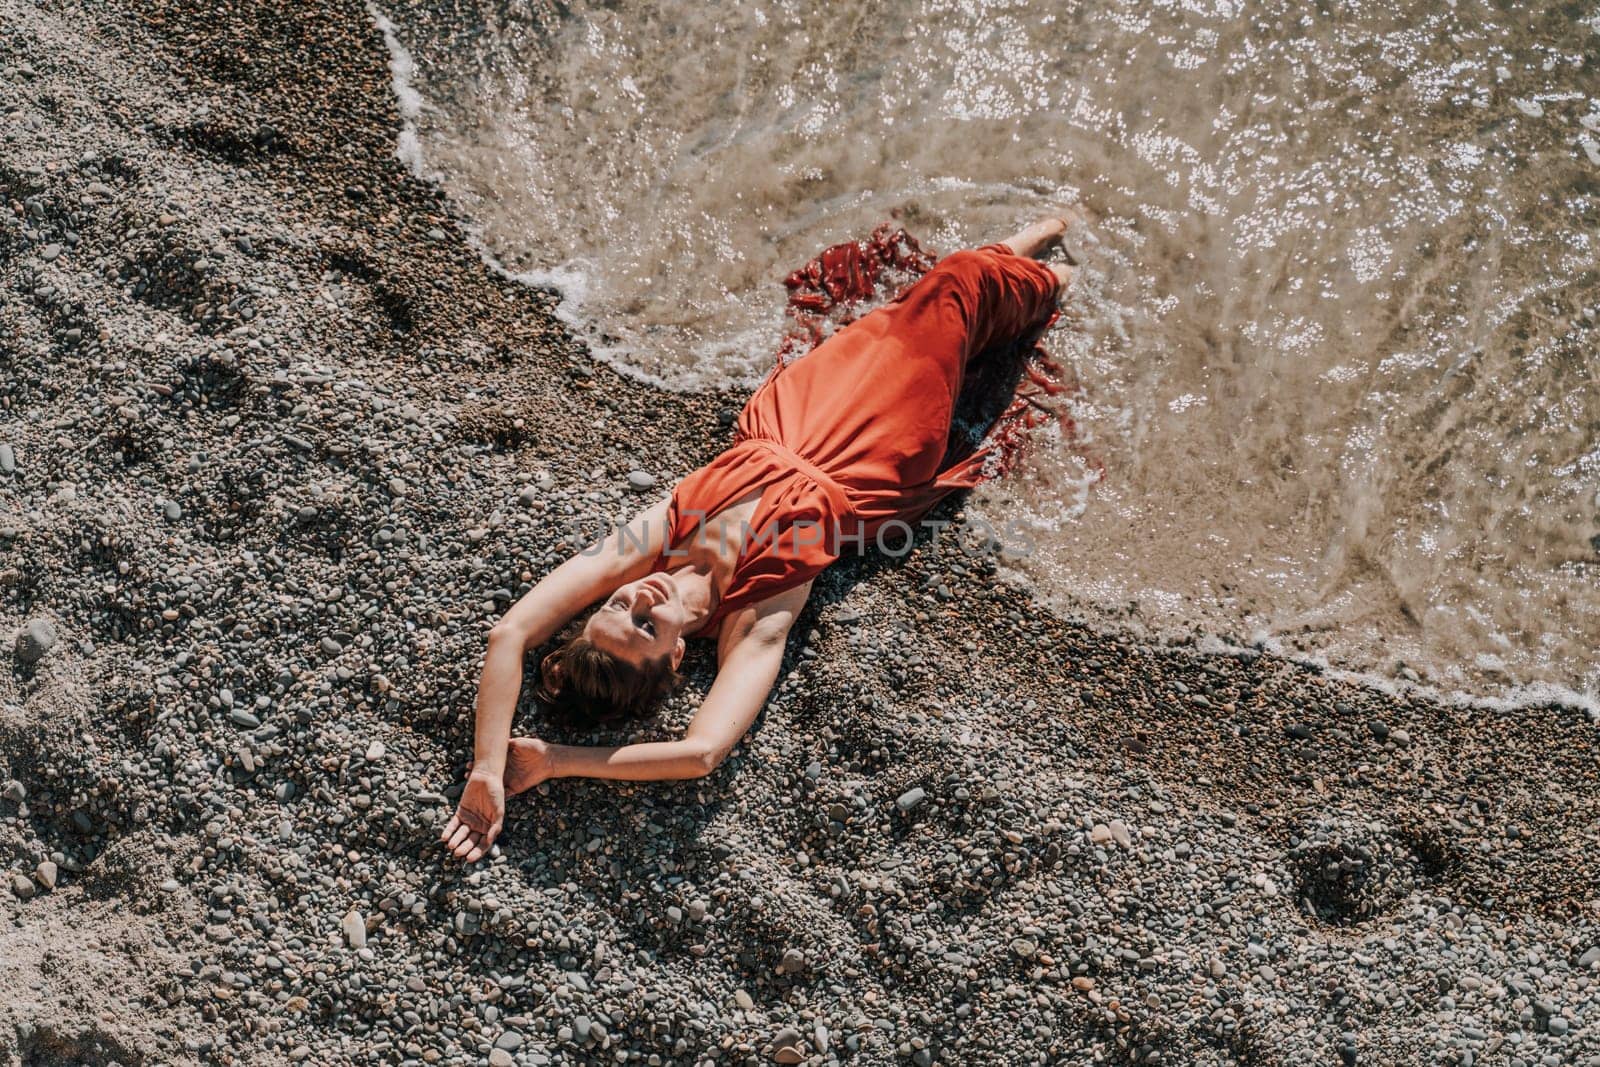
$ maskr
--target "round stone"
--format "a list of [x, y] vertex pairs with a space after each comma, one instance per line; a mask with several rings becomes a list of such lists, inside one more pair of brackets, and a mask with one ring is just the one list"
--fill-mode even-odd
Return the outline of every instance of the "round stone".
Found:
[[895, 801], [897, 808], [904, 813], [908, 813], [922, 804], [926, 797], [926, 791], [920, 787], [915, 787], [901, 794]]
[[58, 635], [53, 623], [49, 619], [37, 618], [29, 621], [16, 637], [13, 651], [20, 661], [31, 664], [37, 662], [57, 643]]

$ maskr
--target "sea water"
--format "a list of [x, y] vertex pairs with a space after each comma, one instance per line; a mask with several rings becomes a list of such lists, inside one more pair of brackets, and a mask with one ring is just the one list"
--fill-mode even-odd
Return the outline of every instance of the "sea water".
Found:
[[455, 198], [495, 268], [563, 292], [562, 314], [601, 357], [633, 375], [676, 389], [755, 384], [784, 334], [782, 277], [821, 249], [894, 219], [939, 253], [999, 238], [1037, 216], [1075, 207], [1087, 220], [1068, 240], [1082, 265], [1065, 314], [1044, 344], [1071, 380], [1072, 437], [1046, 430], [1014, 473], [974, 494], [975, 511], [1027, 533], [1009, 567], [1063, 608], [1095, 621], [1214, 649], [1259, 645], [1366, 676], [1420, 681], [1464, 697], [1595, 704], [1600, 678], [1600, 5], [1383, 0], [1379, 2], [840, 0], [836, 2], [392, 3], [371, 9], [392, 50], [405, 162]]

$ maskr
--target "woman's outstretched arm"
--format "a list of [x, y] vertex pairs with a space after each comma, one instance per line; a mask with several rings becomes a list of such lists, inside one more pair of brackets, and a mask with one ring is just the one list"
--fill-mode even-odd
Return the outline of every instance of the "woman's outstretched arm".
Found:
[[558, 566], [522, 597], [490, 631], [476, 702], [473, 767], [455, 813], [440, 836], [456, 855], [470, 862], [482, 857], [499, 833], [503, 820], [505, 795], [502, 784], [513, 717], [523, 678], [522, 666], [525, 652], [544, 643], [578, 612], [619, 586], [648, 573], [666, 536], [667, 499], [637, 514], [629, 524]]
[[707, 775], [717, 767], [748, 730], [763, 707], [780, 670], [786, 638], [807, 599], [812, 584], [808, 582], [728, 617], [719, 640], [719, 665], [716, 679], [682, 739], [611, 747], [553, 745], [535, 738], [513, 739], [506, 788], [513, 795], [556, 776], [638, 780], [688, 779]]

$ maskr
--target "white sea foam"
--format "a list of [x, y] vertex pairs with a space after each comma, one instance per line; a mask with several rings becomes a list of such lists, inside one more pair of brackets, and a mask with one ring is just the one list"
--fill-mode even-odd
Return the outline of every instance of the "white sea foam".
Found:
[[390, 57], [391, 85], [401, 122], [395, 153], [417, 178], [430, 179], [434, 177], [428, 173], [418, 133], [418, 123], [426, 103], [415, 85], [415, 66], [412, 56], [399, 39], [397, 28], [374, 3], [369, 2], [365, 8], [382, 36]]

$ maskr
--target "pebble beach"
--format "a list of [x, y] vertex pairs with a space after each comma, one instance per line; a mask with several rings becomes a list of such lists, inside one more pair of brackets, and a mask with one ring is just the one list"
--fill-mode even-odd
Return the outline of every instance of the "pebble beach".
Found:
[[[538, 577], [726, 445], [741, 393], [657, 391], [598, 362], [555, 316], [556, 294], [516, 284], [484, 263], [449, 200], [395, 157], [400, 124], [383, 35], [361, 3], [0, 2], [0, 658], [0, 1064], [1233, 1064], [1600, 1065], [1600, 753], [1593, 714], [1567, 704], [1496, 709], [1366, 688], [1254, 649], [1224, 656], [1097, 631], [1051, 613], [961, 537], [961, 501], [941, 506], [952, 526], [903, 556], [848, 559], [819, 579], [758, 726], [712, 776], [684, 783], [551, 782], [514, 801], [493, 858], [465, 870], [437, 846], [470, 753], [471, 711], [488, 628]], [[709, 647], [688, 658], [688, 683], [636, 737], [679, 732], [714, 674]], [[548, 729], [528, 695], [517, 732]]]

